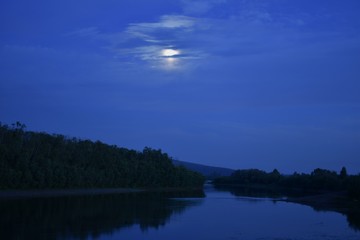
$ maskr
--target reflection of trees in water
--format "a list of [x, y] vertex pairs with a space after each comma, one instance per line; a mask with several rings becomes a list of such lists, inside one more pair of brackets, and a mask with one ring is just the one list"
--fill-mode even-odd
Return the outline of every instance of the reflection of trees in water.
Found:
[[245, 197], [264, 198], [278, 198], [284, 196], [275, 190], [260, 188], [239, 187], [238, 187], [218, 186], [214, 187], [220, 191], [227, 191], [231, 193], [233, 195], [239, 197]]
[[310, 195], [314, 192], [294, 189], [284, 189], [284, 188], [255, 186], [256, 187], [237, 186], [239, 187], [223, 185], [217, 185], [219, 186], [215, 186], [215, 189], [219, 191], [224, 191], [229, 192], [233, 195], [239, 197], [244, 197], [265, 198], [276, 198], [274, 199], [285, 197], [296, 197]]
[[347, 213], [349, 214], [346, 214], [348, 222], [350, 227], [357, 231], [360, 231], [360, 208], [358, 208], [351, 211]]
[[[305, 205], [312, 207], [316, 211], [331, 211], [340, 213], [346, 216], [349, 226], [356, 231], [360, 231], [360, 206], [357, 204], [350, 204], [346, 203], [342, 204], [342, 202], [330, 204], [322, 204], [316, 201], [311, 204], [311, 201], [307, 202], [296, 201], [297, 197], [301, 197], [314, 195], [314, 191], [306, 191], [288, 189], [274, 188], [252, 187], [247, 187], [219, 186], [214, 187], [220, 191], [225, 191], [229, 192], [233, 195], [239, 197], [267, 198], [273, 198], [275, 199], [283, 197], [291, 197], [295, 200], [294, 203]], [[252, 202], [256, 202], [254, 199]]]
[[314, 205], [307, 203], [305, 204], [301, 203], [299, 204], [306, 205], [312, 207], [315, 211], [324, 212], [330, 211], [333, 212], [337, 212], [345, 216], [347, 219], [349, 226], [350, 227], [356, 231], [360, 231], [360, 206], [340, 206], [342, 205], [334, 206], [319, 206], [318, 204]]
[[[133, 193], [129, 194], [100, 195], [69, 197], [45, 198], [10, 200], [0, 200], [0, 239], [55, 239], [73, 237], [85, 239], [89, 236], [95, 237], [105, 233], [110, 233], [121, 228], [137, 225], [144, 231], [150, 228], [158, 228], [165, 225], [170, 219], [173, 214], [181, 214], [187, 207], [198, 205], [202, 201], [187, 199], [172, 199], [162, 193]], [[193, 197], [202, 197], [205, 195], [201, 192]], [[173, 192], [170, 197], [176, 196]]]

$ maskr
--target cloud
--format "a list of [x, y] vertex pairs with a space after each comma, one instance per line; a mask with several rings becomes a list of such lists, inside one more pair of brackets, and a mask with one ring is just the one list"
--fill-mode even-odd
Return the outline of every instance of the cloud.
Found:
[[197, 23], [195, 18], [179, 15], [166, 15], [162, 16], [158, 22], [153, 22], [131, 23], [123, 33], [127, 36], [127, 40], [134, 38], [140, 39], [146, 42], [151, 43], [158, 43], [169, 44], [175, 41], [173, 34], [180, 33], [186, 31], [193, 31]]
[[[137, 59], [143, 61], [153, 68], [163, 69], [167, 70], [182, 69], [186, 68], [188, 60], [200, 59], [203, 55], [199, 50], [192, 49], [190, 44], [185, 46], [188, 42], [188, 40], [182, 41], [183, 37], [196, 31], [202, 26], [199, 19], [182, 15], [164, 15], [159, 18], [159, 21], [155, 22], [148, 22], [132, 23], [121, 33], [125, 36], [125, 40], [113, 47], [112, 51], [117, 54], [117, 57], [123, 59], [128, 57], [128, 59], [136, 60]], [[172, 49], [179, 53], [172, 56], [166, 56], [162, 54], [165, 49]]]
[[[211, 62], [211, 59], [223, 59], [228, 65], [233, 67], [251, 62], [255, 59], [270, 59], [276, 56], [293, 56], [297, 54], [303, 55], [304, 49], [328, 49], [327, 43], [338, 42], [347, 38], [339, 31], [319, 31], [309, 25], [320, 16], [312, 18], [300, 11], [292, 15], [287, 12], [285, 8], [278, 9], [265, 1], [240, 1], [236, 3], [223, 0], [198, 0], [194, 1], [182, 0], [183, 12], [171, 15], [165, 15], [159, 16], [158, 21], [129, 23], [121, 32], [105, 32], [93, 27], [82, 29], [71, 34], [84, 38], [106, 41], [102, 48], [107, 50], [118, 62], [136, 64], [140, 67], [149, 67], [153, 69], [184, 69], [182, 70], [193, 69]], [[219, 6], [223, 3], [225, 14], [220, 17], [210, 14], [195, 16], [191, 16], [191, 12], [204, 13]], [[160, 53], [165, 49], [172, 49], [182, 53], [175, 56], [164, 56]]]
[[[253, 54], [258, 54], [259, 52], [277, 49], [280, 44], [283, 47], [287, 45], [289, 38], [284, 36], [290, 32], [281, 27], [279, 27], [270, 12], [246, 1], [242, 1], [241, 6], [243, 6], [236, 14], [229, 15], [222, 18], [215, 18], [210, 15], [205, 16], [190, 17], [189, 15], [196, 13], [206, 13], [220, 4], [226, 4], [227, 0], [198, 0], [194, 1], [186, 0], [182, 0], [183, 10], [181, 14], [166, 15], [160, 16], [158, 21], [130, 23], [123, 31], [117, 32], [102, 32], [98, 28], [92, 27], [79, 30], [70, 34], [85, 38], [89, 38], [108, 42], [107, 46], [102, 46], [114, 55], [114, 58], [124, 62], [132, 62], [140, 65], [147, 65], [152, 68], [165, 69], [171, 61], [171, 69], [175, 69], [174, 66], [178, 69], [187, 69], [190, 65], [197, 66], [201, 61], [213, 56], [232, 57]], [[160, 53], [165, 49], [173, 49], [182, 52], [175, 57], [165, 59]]]
[[144, 46], [136, 47], [128, 49], [120, 49], [119, 52], [121, 54], [129, 54], [134, 56], [135, 57], [145, 61], [149, 61], [158, 60], [160, 57], [161, 59], [161, 52], [164, 48], [160, 45], [152, 45], [148, 46]]
[[145, 31], [145, 32], [149, 31], [153, 31], [157, 29], [172, 29], [185, 28], [189, 28], [193, 26], [194, 24], [195, 19], [193, 18], [181, 15], [165, 15], [160, 18], [160, 21], [156, 22], [148, 23], [134, 23], [130, 24], [130, 27], [128, 27], [128, 31], [132, 32], [133, 31]]
[[225, 3], [228, 1], [226, 0], [182, 0], [184, 14], [204, 14], [211, 10], [216, 5], [220, 4]]

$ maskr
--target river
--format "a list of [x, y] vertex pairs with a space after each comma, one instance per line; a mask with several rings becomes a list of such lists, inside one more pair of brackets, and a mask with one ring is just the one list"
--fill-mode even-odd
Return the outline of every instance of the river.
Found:
[[275, 200], [270, 198], [236, 194], [229, 191], [219, 191], [209, 185], [205, 185], [204, 192], [178, 193], [151, 193], [147, 192], [78, 196], [46, 197], [11, 199], [0, 199], [0, 239], [97, 239], [101, 240], [120, 239], [172, 240], [176, 239], [217, 240], [221, 239], [244, 240], [248, 239], [267, 240], [330, 240], [341, 239], [360, 240], [359, 216], [347, 216], [337, 212], [329, 211], [318, 211], [308, 206]]

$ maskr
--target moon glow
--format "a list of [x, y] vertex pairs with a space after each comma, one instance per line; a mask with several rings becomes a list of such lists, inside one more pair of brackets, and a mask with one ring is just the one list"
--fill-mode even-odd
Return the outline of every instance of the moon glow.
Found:
[[180, 51], [179, 50], [171, 49], [163, 49], [161, 53], [162, 56], [167, 57], [172, 57], [180, 54]]

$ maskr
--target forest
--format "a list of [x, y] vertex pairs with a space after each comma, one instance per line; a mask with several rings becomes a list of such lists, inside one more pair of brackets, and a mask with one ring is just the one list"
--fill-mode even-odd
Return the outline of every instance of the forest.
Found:
[[307, 191], [311, 190], [314, 191], [323, 191], [336, 192], [345, 191], [351, 199], [360, 200], [360, 174], [356, 175], [349, 175], [345, 167], [343, 167], [338, 174], [337, 172], [318, 168], [314, 170], [309, 174], [301, 173], [302, 174], [296, 172], [291, 175], [282, 175], [276, 168], [271, 172], [266, 172], [262, 170], [256, 169], [236, 170], [231, 176], [218, 178], [213, 181], [214, 184], [218, 186], [223, 185], [253, 186], [278, 187], [290, 189], [297, 189]]
[[53, 189], [76, 188], [189, 188], [202, 188], [205, 179], [202, 175], [180, 166], [173, 166], [172, 158], [160, 150], [156, 150], [146, 147], [141, 151], [130, 150], [113, 145], [108, 145], [99, 141], [82, 140], [77, 138], [70, 138], [63, 135], [28, 131], [23, 123], [18, 122], [10, 126], [0, 123], [0, 189]]

